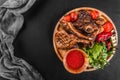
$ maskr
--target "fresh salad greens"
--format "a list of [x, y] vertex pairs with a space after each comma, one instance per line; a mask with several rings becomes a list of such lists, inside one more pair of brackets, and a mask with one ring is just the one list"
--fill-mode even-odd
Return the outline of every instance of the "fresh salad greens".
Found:
[[89, 58], [89, 62], [92, 67], [97, 68], [104, 68], [104, 66], [107, 62], [108, 55], [109, 57], [112, 53], [112, 48], [109, 52], [108, 50], [107, 52], [106, 43], [103, 42], [99, 43], [96, 42], [92, 48], [83, 48], [84, 51], [88, 54]]

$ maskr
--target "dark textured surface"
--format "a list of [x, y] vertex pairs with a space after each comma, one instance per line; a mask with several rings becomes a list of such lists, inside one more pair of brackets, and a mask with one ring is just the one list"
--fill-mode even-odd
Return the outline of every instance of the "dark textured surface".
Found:
[[35, 67], [43, 76], [46, 80], [119, 80], [120, 78], [119, 73], [120, 75], [120, 53], [119, 49], [120, 45], [118, 45], [118, 49], [115, 55], [110, 62], [110, 65], [107, 65], [104, 70], [100, 70], [89, 72], [85, 72], [81, 74], [75, 75], [68, 73], [64, 68], [62, 64], [55, 54], [52, 42], [52, 36], [54, 28], [56, 24], [60, 17], [66, 13], [68, 11], [75, 8], [84, 6], [87, 7], [93, 7], [103, 11], [104, 12], [110, 16], [117, 28], [119, 34], [120, 32], [120, 26], [119, 28], [120, 22], [119, 23], [120, 19], [120, 1], [118, 0], [103, 0], [105, 1], [99, 0], [37, 0], [37, 1], [34, 5], [29, 11], [24, 14], [25, 20], [25, 22], [22, 29], [16, 38], [15, 43], [14, 41], [15, 51], [15, 55], [24, 59], [29, 63]]

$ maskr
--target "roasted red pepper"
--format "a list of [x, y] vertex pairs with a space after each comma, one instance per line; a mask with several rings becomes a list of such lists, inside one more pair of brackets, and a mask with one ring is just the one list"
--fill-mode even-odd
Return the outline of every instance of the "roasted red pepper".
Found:
[[106, 45], [108, 52], [111, 48], [111, 42], [106, 42]]
[[97, 42], [104, 42], [108, 40], [112, 35], [112, 32], [103, 32], [97, 35], [97, 40], [96, 38]]

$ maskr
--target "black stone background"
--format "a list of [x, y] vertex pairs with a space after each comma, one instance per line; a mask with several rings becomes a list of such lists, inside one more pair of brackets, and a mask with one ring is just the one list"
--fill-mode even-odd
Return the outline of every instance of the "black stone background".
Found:
[[[22, 29], [21, 29], [14, 42], [15, 52], [15, 54], [16, 56], [24, 59], [38, 70], [46, 80], [120, 80], [120, 49], [120, 45], [118, 45], [118, 48], [116, 53], [110, 62], [110, 65], [108, 65], [103, 69], [105, 70], [100, 69], [95, 71], [90, 72], [86, 72], [76, 75], [71, 74], [67, 72], [64, 68], [62, 63], [58, 58], [55, 53], [52, 42], [53, 32], [54, 29], [57, 22], [62, 16], [63, 15], [70, 10], [80, 7], [93, 7], [103, 11], [104, 12], [112, 19], [115, 24], [117, 28], [118, 33], [120, 33], [120, 0], [37, 0], [36, 2], [30, 10], [23, 14], [25, 19], [25, 22]], [[0, 80], [5, 80], [1, 78]]]

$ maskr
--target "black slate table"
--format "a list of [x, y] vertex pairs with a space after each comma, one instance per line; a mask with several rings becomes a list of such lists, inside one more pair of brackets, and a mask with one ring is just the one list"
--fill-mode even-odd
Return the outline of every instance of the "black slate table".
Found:
[[[45, 79], [46, 80], [120, 80], [120, 46], [118, 43], [118, 48], [115, 55], [114, 56], [110, 62], [110, 65], [105, 66], [104, 70], [100, 69], [95, 71], [90, 72], [86, 72], [76, 75], [71, 74], [67, 72], [64, 68], [62, 63], [58, 58], [55, 53], [53, 46], [52, 39], [53, 35], [53, 31], [57, 22], [62, 15], [63, 15], [70, 10], [75, 8], [82, 7], [91, 7], [96, 8], [103, 11], [104, 12], [112, 19], [116, 26], [118, 33], [119, 36], [120, 32], [120, 0], [37, 0], [36, 2], [30, 10], [23, 14], [25, 18], [25, 22], [22, 29], [20, 31], [14, 42], [15, 52], [15, 54], [16, 56], [24, 59], [29, 63], [36, 69], [40, 72]], [[0, 80], [5, 80], [1, 78]]]

